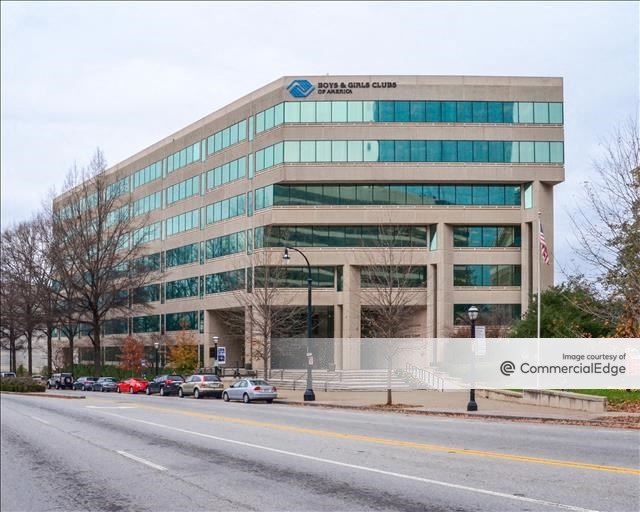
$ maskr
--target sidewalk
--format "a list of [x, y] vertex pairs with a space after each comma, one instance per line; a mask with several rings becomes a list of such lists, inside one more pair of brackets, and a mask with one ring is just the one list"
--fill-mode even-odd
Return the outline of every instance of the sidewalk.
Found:
[[584, 423], [621, 423], [636, 428], [640, 428], [640, 414], [636, 413], [614, 412], [598, 413], [517, 403], [487, 399], [476, 396], [477, 412], [467, 412], [466, 408], [469, 397], [468, 391], [449, 391], [442, 392], [422, 390], [414, 391], [394, 391], [392, 396], [394, 405], [392, 408], [386, 407], [386, 391], [359, 392], [339, 391], [330, 392], [316, 391], [316, 402], [303, 402], [303, 390], [279, 390], [278, 402], [283, 403], [359, 409], [363, 408], [404, 413], [456, 416], [538, 421], [559, 421], [583, 424]]

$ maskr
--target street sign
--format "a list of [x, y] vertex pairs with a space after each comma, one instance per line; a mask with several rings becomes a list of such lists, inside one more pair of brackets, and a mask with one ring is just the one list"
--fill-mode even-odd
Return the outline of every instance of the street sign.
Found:
[[226, 364], [226, 347], [222, 346], [218, 346], [220, 347], [217, 347], [217, 362], [220, 364]]
[[475, 354], [478, 356], [482, 356], [486, 355], [486, 326], [475, 326], [475, 336], [476, 340], [474, 343]]

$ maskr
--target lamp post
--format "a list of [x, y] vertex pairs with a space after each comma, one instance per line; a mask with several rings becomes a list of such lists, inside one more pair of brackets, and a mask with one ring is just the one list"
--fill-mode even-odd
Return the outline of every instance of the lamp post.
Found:
[[[479, 311], [476, 306], [471, 306], [468, 310], [468, 316], [471, 323], [471, 336], [472, 340], [475, 340], [475, 333], [476, 321], [478, 317]], [[475, 388], [471, 388], [469, 401], [467, 405], [467, 411], [477, 411], [478, 407], [475, 398]], [[472, 350], [471, 358], [472, 366], [472, 379], [475, 379], [475, 355]], [[472, 341], [472, 349], [474, 342]]]
[[160, 345], [158, 341], [154, 342], [155, 354], [155, 375], [157, 378], [159, 371], [159, 347]]
[[289, 250], [293, 250], [302, 255], [306, 262], [308, 271], [307, 283], [308, 287], [307, 323], [307, 382], [306, 389], [304, 393], [303, 401], [315, 401], [315, 395], [312, 384], [312, 371], [311, 360], [312, 354], [310, 346], [310, 342], [312, 335], [312, 280], [311, 267], [308, 259], [303, 252], [294, 247], [285, 247], [283, 257], [285, 264], [288, 264], [290, 260]]
[[217, 336], [213, 336], [214, 352], [214, 372], [217, 376], [218, 374], [218, 351], [217, 353], [219, 337]]

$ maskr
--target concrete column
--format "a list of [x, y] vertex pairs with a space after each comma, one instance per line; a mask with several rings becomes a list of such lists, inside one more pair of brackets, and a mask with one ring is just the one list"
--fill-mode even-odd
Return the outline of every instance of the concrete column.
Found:
[[521, 225], [521, 295], [522, 313], [524, 314], [528, 308], [531, 294], [533, 292], [532, 285], [534, 282], [532, 259], [533, 224], [530, 222], [523, 222]]
[[343, 369], [343, 339], [342, 341], [343, 333], [343, 305], [334, 305], [334, 363], [337, 369]]
[[361, 317], [360, 272], [358, 267], [350, 265], [344, 265], [343, 285], [344, 289], [343, 295], [344, 299], [342, 321], [343, 344], [342, 357], [342, 361], [343, 369], [360, 369], [360, 343], [361, 331], [360, 327]]
[[437, 263], [436, 278], [436, 308], [437, 312], [436, 329], [436, 333], [438, 337], [448, 337], [453, 326], [453, 307], [451, 293], [446, 290], [452, 290], [453, 284], [453, 270], [452, 263], [453, 241], [452, 231], [451, 227], [444, 223], [438, 223], [437, 228], [438, 244], [436, 252]]

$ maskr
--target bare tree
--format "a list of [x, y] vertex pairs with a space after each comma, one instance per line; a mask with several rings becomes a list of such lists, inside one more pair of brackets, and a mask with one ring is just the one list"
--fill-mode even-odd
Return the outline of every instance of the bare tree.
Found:
[[249, 337], [254, 357], [262, 362], [265, 378], [269, 377], [274, 338], [293, 336], [304, 330], [304, 308], [293, 304], [294, 294], [285, 292], [287, 268], [282, 266], [282, 252], [265, 249], [259, 249], [252, 254], [253, 283], [248, 283], [248, 286], [234, 292], [233, 301], [239, 307], [227, 309], [222, 319], [232, 335], [245, 335], [245, 330], [249, 329]]
[[21, 317], [19, 304], [16, 298], [19, 293], [19, 286], [9, 269], [6, 254], [3, 249], [1, 261], [2, 268], [0, 271], [0, 341], [2, 348], [9, 351], [10, 371], [17, 372], [17, 352], [24, 349], [25, 341], [21, 327], [22, 318]]
[[57, 279], [78, 313], [78, 322], [90, 326], [89, 336], [93, 344], [95, 371], [99, 373], [101, 364], [100, 351], [102, 344], [102, 332], [105, 321], [111, 318], [130, 315], [133, 308], [144, 310], [147, 306], [143, 299], [132, 304], [130, 300], [130, 292], [149, 283], [151, 269], [141, 262], [145, 245], [155, 233], [156, 227], [145, 226], [146, 217], [133, 217], [130, 212], [128, 178], [120, 180], [113, 174], [105, 174], [107, 165], [102, 152], [98, 149], [86, 169], [71, 169], [65, 186], [67, 190], [54, 207], [52, 214], [53, 232], [52, 252]]
[[394, 358], [398, 353], [407, 348], [406, 344], [391, 342], [391, 338], [402, 338], [415, 337], [421, 334], [419, 325], [415, 323], [417, 308], [421, 303], [419, 298], [425, 294], [426, 281], [425, 266], [418, 266], [413, 263], [412, 250], [402, 246], [408, 237], [408, 227], [383, 225], [379, 229], [378, 244], [368, 254], [368, 265], [361, 268], [361, 285], [360, 292], [362, 303], [361, 321], [363, 337], [381, 338], [382, 349], [387, 365], [387, 406], [392, 404], [391, 378]]
[[596, 279], [611, 300], [620, 301], [625, 304], [623, 317], [611, 320], [626, 324], [625, 333], [640, 337], [640, 133], [637, 120], [630, 120], [615, 131], [612, 137], [605, 141], [603, 147], [604, 153], [594, 164], [596, 176], [593, 182], [587, 182], [584, 186], [584, 197], [577, 209], [571, 216], [577, 237], [576, 254], [594, 270]]
[[[40, 302], [37, 288], [39, 267], [37, 263], [38, 239], [37, 224], [33, 221], [26, 221], [5, 230], [2, 234], [2, 268], [3, 278], [7, 284], [3, 305], [3, 311], [6, 306], [11, 313], [6, 318], [12, 322], [8, 324], [8, 329], [17, 329], [25, 338], [27, 352], [28, 372], [31, 376], [33, 369], [33, 342], [39, 328], [41, 319]], [[7, 297], [6, 291], [11, 291], [11, 295]]]

